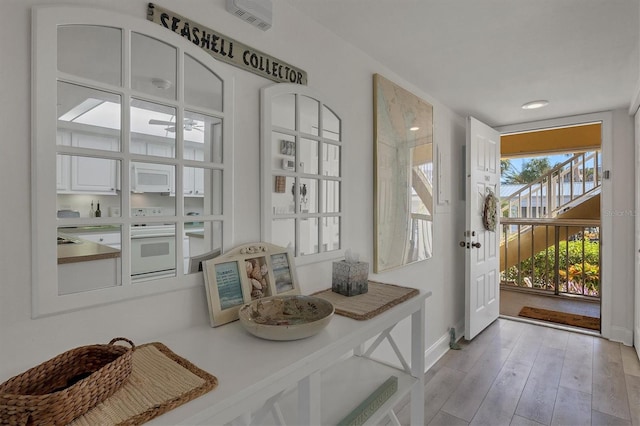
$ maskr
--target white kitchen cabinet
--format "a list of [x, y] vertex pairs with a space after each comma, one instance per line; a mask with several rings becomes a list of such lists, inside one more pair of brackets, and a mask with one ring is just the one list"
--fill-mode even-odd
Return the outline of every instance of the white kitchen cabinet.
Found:
[[194, 170], [194, 192], [195, 196], [204, 196], [205, 191], [204, 178], [204, 169], [200, 168], [198, 168]]
[[[183, 180], [184, 192], [183, 192], [185, 196], [199, 197], [203, 197], [205, 192], [204, 183], [204, 168], [199, 168], [187, 167], [184, 171], [184, 176]], [[189, 160], [204, 161], [204, 152], [202, 148], [197, 148], [185, 147], [184, 154], [185, 159]]]
[[172, 158], [174, 157], [174, 150], [173, 148], [174, 140], [168, 138], [166, 143], [162, 142], [151, 142], [142, 138], [138, 138], [132, 137], [130, 145], [130, 152], [136, 154]]
[[[245, 331], [238, 321], [214, 328], [203, 325], [163, 336], [162, 342], [181, 355], [218, 378], [219, 386], [210, 392], [150, 421], [149, 425], [182, 424], [257, 424], [334, 425], [353, 410], [390, 376], [398, 377], [398, 390], [363, 424], [370, 425], [382, 423], [387, 419], [395, 419], [394, 409], [403, 398], [409, 396], [411, 417], [410, 424], [424, 424], [425, 300], [432, 292], [422, 292], [416, 296], [369, 320], [359, 321], [336, 315], [325, 329], [316, 335], [302, 340], [278, 342], [259, 339]], [[397, 350], [402, 356], [397, 368], [376, 360], [377, 351], [369, 352], [384, 341], [398, 323], [407, 318], [411, 327], [410, 354]], [[397, 348], [396, 341], [390, 338], [391, 347]], [[409, 354], [410, 360], [403, 359]]]
[[70, 167], [69, 156], [57, 155], [56, 162], [56, 187], [59, 192], [66, 192], [70, 191]]
[[131, 153], [136, 154], [146, 155], [147, 153], [146, 143], [142, 141], [136, 140], [132, 138], [130, 145], [130, 149], [129, 147]]
[[59, 264], [57, 269], [58, 277], [58, 294], [63, 295], [84, 292], [112, 287], [120, 285], [121, 267], [121, 263], [120, 258], [105, 259], [79, 262], [63, 264]]
[[172, 145], [168, 144], [160, 143], [156, 143], [146, 142], [146, 154], [150, 156], [166, 157], [170, 158], [174, 157], [173, 153], [173, 149]]
[[[70, 160], [69, 156], [63, 155], [56, 155], [56, 186], [58, 191], [70, 191]], [[57, 145], [70, 146], [71, 144], [71, 135], [67, 132], [58, 132], [56, 136], [57, 141]]]
[[[117, 168], [116, 161], [97, 158], [75, 156], [71, 158], [71, 191], [88, 192], [98, 194], [106, 193], [115, 195], [117, 186]], [[118, 151], [118, 140], [114, 137], [76, 133], [72, 133], [72, 146], [111, 151]]]
[[[115, 194], [119, 187], [117, 161], [103, 158], [73, 155], [57, 155], [56, 176], [58, 193], [73, 194], [101, 194], [108, 195]], [[58, 132], [58, 145], [69, 145], [77, 147], [111, 151], [118, 150], [119, 143], [117, 137], [73, 132]]]

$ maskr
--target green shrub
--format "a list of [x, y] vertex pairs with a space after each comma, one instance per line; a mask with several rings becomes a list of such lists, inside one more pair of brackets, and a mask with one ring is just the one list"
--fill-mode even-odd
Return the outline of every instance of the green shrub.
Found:
[[[600, 251], [599, 242], [584, 239], [584, 258], [583, 254], [583, 240], [569, 241], [563, 241], [559, 243], [558, 269], [559, 275], [559, 291], [594, 296], [599, 296], [600, 292]], [[513, 266], [502, 273], [502, 279], [511, 285], [554, 290], [555, 284], [555, 245], [534, 255], [532, 264], [532, 258], [525, 259], [518, 265]], [[521, 274], [518, 280], [518, 270]]]

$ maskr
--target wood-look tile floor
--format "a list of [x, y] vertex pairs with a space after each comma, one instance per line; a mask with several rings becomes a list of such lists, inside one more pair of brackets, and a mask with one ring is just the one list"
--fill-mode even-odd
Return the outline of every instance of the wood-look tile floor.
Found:
[[[593, 336], [500, 318], [471, 342], [461, 341], [461, 350], [449, 350], [425, 375], [425, 425], [564, 425], [573, 426], [594, 425], [640, 425], [640, 365], [634, 348]], [[397, 407], [396, 413], [402, 425], [410, 424], [409, 404], [405, 401]]]

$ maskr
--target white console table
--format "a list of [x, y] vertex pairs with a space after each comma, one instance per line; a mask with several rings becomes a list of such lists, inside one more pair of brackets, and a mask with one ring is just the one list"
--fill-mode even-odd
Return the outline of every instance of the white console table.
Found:
[[[212, 391], [152, 420], [149, 424], [162, 425], [188, 425], [259, 424], [324, 425], [335, 424], [354, 409], [381, 384], [392, 375], [398, 377], [398, 390], [368, 419], [367, 424], [375, 424], [386, 417], [397, 424], [393, 409], [402, 398], [410, 393], [411, 411], [411, 424], [424, 424], [425, 300], [432, 292], [422, 292], [416, 296], [369, 320], [359, 321], [336, 315], [328, 326], [318, 334], [306, 339], [284, 342], [262, 340], [247, 333], [238, 321], [216, 328], [201, 326], [163, 337], [161, 341], [175, 352], [217, 377], [219, 381], [218, 387]], [[387, 337], [396, 354], [401, 353], [389, 332], [396, 324], [406, 317], [411, 317], [411, 338], [410, 361], [404, 361], [405, 353], [401, 358], [404, 370], [369, 359], [370, 352]]]

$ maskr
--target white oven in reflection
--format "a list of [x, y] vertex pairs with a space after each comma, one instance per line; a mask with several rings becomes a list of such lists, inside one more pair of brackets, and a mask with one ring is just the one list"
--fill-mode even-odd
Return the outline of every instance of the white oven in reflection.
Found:
[[175, 249], [175, 235], [168, 236], [144, 236], [138, 237], [132, 236], [131, 245], [131, 271], [132, 277], [137, 278], [170, 275], [175, 275], [176, 264]]

